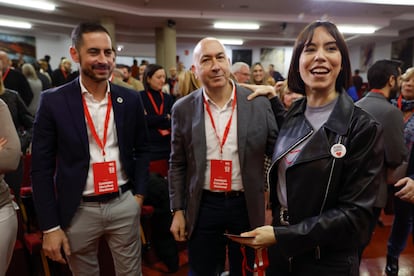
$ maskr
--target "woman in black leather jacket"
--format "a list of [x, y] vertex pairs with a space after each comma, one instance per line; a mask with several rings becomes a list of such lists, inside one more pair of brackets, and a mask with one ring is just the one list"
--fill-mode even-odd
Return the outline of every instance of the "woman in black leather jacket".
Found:
[[345, 41], [334, 24], [324, 21], [317, 21], [308, 25], [298, 37], [293, 52], [288, 79], [289, 89], [306, 96], [294, 102], [287, 114], [277, 96], [271, 99], [272, 104], [280, 129], [274, 152], [272, 165], [268, 174], [273, 215], [273, 225], [260, 227], [241, 235], [256, 237], [252, 239], [239, 239], [240, 242], [258, 249], [268, 247], [269, 265], [266, 275], [359, 275], [358, 247], [370, 237], [369, 226], [372, 215], [372, 208], [377, 188], [374, 180], [383, 164], [382, 132], [380, 126], [372, 117], [353, 104], [352, 100], [344, 90], [349, 86], [351, 74], [349, 56]]

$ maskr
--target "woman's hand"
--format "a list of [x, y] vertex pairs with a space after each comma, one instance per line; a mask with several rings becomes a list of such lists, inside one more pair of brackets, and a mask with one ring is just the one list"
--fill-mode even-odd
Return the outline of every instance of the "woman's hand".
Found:
[[0, 137], [0, 150], [4, 149], [3, 148], [7, 143], [7, 139], [3, 137]]
[[269, 225], [268, 225], [266, 226], [259, 227], [251, 231], [242, 233], [240, 237], [234, 236], [229, 236], [230, 239], [241, 244], [252, 247], [252, 248], [257, 249], [266, 248], [273, 245], [277, 243], [273, 227]]

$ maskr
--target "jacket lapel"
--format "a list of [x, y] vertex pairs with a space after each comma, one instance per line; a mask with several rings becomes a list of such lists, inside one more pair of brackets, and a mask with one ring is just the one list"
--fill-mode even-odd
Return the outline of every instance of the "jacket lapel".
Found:
[[247, 103], [247, 97], [238, 91], [242, 88], [236, 85], [237, 103], [237, 123], [238, 149], [240, 168], [244, 168], [245, 153], [246, 147], [247, 133], [250, 120], [251, 116], [247, 115], [252, 113], [246, 110], [252, 106]]
[[[191, 93], [196, 93], [193, 102], [191, 106], [192, 110], [188, 114], [188, 116], [192, 116], [192, 135], [194, 159], [196, 163], [197, 171], [201, 173], [204, 173], [206, 165], [206, 142], [205, 131], [204, 110], [204, 106], [202, 89], [197, 90]], [[201, 178], [204, 175], [200, 175]]]
[[80, 140], [81, 140], [85, 150], [89, 152], [89, 145], [86, 125], [84, 109], [83, 110], [81, 87], [80, 89], [79, 78], [77, 78], [64, 88], [67, 88], [63, 92], [67, 102], [70, 116], [72, 117], [72, 121], [74, 125], [76, 133], [77, 133]]
[[126, 103], [124, 102], [126, 101], [119, 92], [117, 88], [113, 85], [110, 84], [110, 93], [111, 97], [115, 124], [117, 133], [118, 143], [121, 144], [123, 143], [120, 141], [124, 141], [124, 131], [125, 127], [123, 123], [124, 121], [125, 123], [124, 117], [126, 116], [125, 112], [126, 108], [123, 108]]

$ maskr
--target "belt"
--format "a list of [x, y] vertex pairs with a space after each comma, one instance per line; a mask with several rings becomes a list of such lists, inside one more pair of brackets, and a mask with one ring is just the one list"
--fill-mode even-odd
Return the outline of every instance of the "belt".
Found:
[[116, 198], [120, 196], [124, 193], [131, 189], [131, 185], [128, 183], [118, 187], [118, 191], [117, 192], [107, 193], [99, 195], [86, 196], [82, 196], [82, 200], [85, 202], [106, 202]]
[[279, 212], [279, 214], [280, 224], [285, 226], [289, 225], [289, 218], [288, 209], [284, 207], [281, 206]]
[[208, 190], [203, 190], [203, 194], [206, 195], [215, 197], [220, 198], [235, 198], [239, 197], [244, 196], [244, 192], [242, 191], [233, 191], [219, 192], [215, 192]]

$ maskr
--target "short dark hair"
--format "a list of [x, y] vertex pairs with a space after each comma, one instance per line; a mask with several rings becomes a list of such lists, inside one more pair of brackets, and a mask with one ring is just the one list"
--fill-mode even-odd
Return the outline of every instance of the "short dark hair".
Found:
[[110, 35], [107, 29], [100, 24], [99, 23], [91, 22], [85, 22], [77, 25], [73, 30], [71, 36], [72, 44], [78, 51], [83, 42], [83, 34], [87, 33], [98, 32], [102, 32], [106, 33], [110, 38]]
[[148, 64], [143, 74], [143, 83], [145, 90], [148, 90], [150, 88], [149, 84], [147, 80], [148, 77], [152, 77], [155, 73], [157, 71], [161, 69], [165, 69], [160, 65], [156, 64]]
[[385, 87], [390, 77], [393, 76], [397, 79], [401, 74], [400, 68], [401, 66], [401, 62], [396, 60], [392, 60], [382, 59], [384, 60], [379, 60], [374, 63], [368, 70], [367, 74], [368, 84], [370, 89], [381, 89]]
[[128, 72], [131, 72], [131, 67], [125, 64], [118, 64], [117, 63], [116, 68], [121, 68], [119, 69], [126, 68]]
[[341, 66], [341, 70], [336, 80], [336, 84], [335, 85], [336, 91], [340, 92], [344, 89], [346, 90], [351, 84], [351, 69], [348, 48], [343, 36], [334, 23], [327, 21], [319, 21], [319, 20], [311, 23], [305, 27], [297, 37], [293, 51], [288, 76], [288, 80], [289, 90], [302, 94], [305, 94], [305, 84], [299, 73], [299, 60], [304, 48], [312, 39], [315, 29], [322, 26], [335, 40], [342, 57]]

